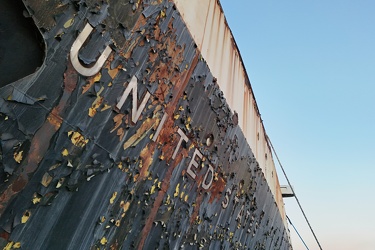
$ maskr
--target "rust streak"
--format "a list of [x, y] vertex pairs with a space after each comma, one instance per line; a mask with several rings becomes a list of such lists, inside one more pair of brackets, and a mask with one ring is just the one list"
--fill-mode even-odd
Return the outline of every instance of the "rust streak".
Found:
[[59, 103], [50, 113], [41, 128], [37, 131], [32, 140], [29, 153], [26, 158], [25, 162], [9, 182], [10, 183], [7, 188], [0, 197], [0, 214], [2, 214], [12, 198], [18, 193], [24, 189], [30, 179], [30, 175], [34, 173], [47, 150], [51, 139], [60, 127], [62, 120], [61, 115], [66, 106], [66, 104], [71, 95], [72, 91], [76, 88], [77, 78], [78, 76], [72, 65], [69, 63], [66, 71], [64, 74], [64, 91]]
[[203, 192], [199, 192], [195, 201], [195, 205], [192, 215], [190, 219], [190, 223], [193, 224], [199, 214], [199, 212], [200, 206], [203, 200], [204, 196], [202, 193]]
[[171, 178], [173, 173], [173, 171], [180, 161], [182, 160], [183, 156], [181, 153], [176, 159], [172, 166], [171, 164], [162, 182], [161, 189], [158, 193], [158, 194], [154, 201], [153, 206], [149, 215], [146, 220], [145, 225], [141, 233], [141, 239], [139, 244], [138, 247], [139, 250], [144, 248], [144, 244], [147, 237], [151, 230], [153, 222], [155, 219], [159, 208], [162, 204], [165, 195], [169, 187]]
[[[138, 246], [138, 250], [143, 249], [147, 237], [151, 230], [154, 219], [155, 220], [158, 210], [161, 205], [166, 192], [168, 190], [173, 171], [174, 169], [182, 159], [182, 155], [180, 153], [174, 162], [169, 168], [164, 179], [163, 178], [162, 187], [160, 191], [159, 191], [152, 208], [150, 213], [146, 220], [145, 225], [141, 233], [141, 237], [140, 242]], [[166, 110], [169, 118], [168, 120], [172, 120], [172, 115], [180, 98], [181, 98], [186, 87], [189, 81], [190, 77], [198, 62], [199, 57], [197, 52], [189, 69], [183, 73], [180, 79], [182, 79], [177, 82], [175, 87], [173, 91], [173, 99]]]
[[209, 200], [209, 203], [212, 203], [215, 199], [219, 199], [224, 191], [226, 186], [226, 181], [221, 177], [219, 177], [217, 181], [214, 180], [211, 189], [210, 187], [211, 196]]

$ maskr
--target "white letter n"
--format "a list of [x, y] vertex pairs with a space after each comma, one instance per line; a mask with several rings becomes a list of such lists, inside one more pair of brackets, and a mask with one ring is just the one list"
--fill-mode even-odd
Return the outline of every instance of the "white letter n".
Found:
[[137, 122], [147, 102], [151, 95], [147, 90], [146, 93], [139, 107], [138, 108], [137, 88], [137, 79], [134, 75], [125, 90], [121, 98], [116, 106], [119, 109], [121, 109], [126, 100], [130, 93], [131, 91], [132, 93], [132, 122], [135, 123]]

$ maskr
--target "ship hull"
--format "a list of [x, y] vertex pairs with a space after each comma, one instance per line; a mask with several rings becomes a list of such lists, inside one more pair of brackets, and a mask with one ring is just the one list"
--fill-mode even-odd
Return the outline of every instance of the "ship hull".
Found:
[[261, 169], [238, 124], [238, 115], [229, 107], [217, 82], [201, 54], [175, 5], [168, 1], [137, 1], [133, 3], [114, 1], [61, 2], [57, 1], [41, 2], [32, 0], [25, 3], [44, 39], [46, 52], [43, 64], [36, 73], [0, 88], [0, 123], [2, 176], [0, 206], [1, 245], [11, 248], [19, 245], [25, 249], [196, 249], [291, 249], [289, 235], [274, 198]]

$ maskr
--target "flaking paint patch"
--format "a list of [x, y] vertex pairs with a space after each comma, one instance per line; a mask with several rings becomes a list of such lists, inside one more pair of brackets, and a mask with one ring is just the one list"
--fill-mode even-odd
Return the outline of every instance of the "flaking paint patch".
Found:
[[133, 135], [124, 143], [123, 148], [125, 150], [130, 147], [137, 145], [139, 142], [140, 141], [146, 137], [146, 136], [151, 130], [152, 129], [157, 126], [157, 119], [147, 118], [142, 124], [135, 134]]
[[45, 173], [42, 178], [41, 183], [44, 187], [48, 187], [53, 179], [53, 178], [50, 174], [46, 173]]
[[140, 174], [141, 180], [145, 180], [149, 175], [149, 169], [153, 162], [153, 159], [155, 151], [155, 144], [149, 144], [141, 151], [140, 156], [142, 160], [142, 167], [140, 171]]
[[21, 162], [23, 158], [23, 151], [17, 151], [19, 152], [15, 152], [14, 155], [14, 159], [17, 163], [21, 163]]
[[98, 73], [88, 79], [88, 83], [82, 87], [82, 94], [83, 94], [90, 90], [92, 86], [93, 86], [95, 82], [99, 82], [102, 76], [101, 72], [98, 72]]
[[27, 222], [29, 219], [31, 215], [31, 212], [28, 210], [26, 210], [23, 215], [21, 219], [21, 223], [23, 223], [23, 224]]
[[117, 196], [117, 192], [115, 192], [111, 195], [113, 196], [110, 198], [110, 204], [113, 204]]
[[[87, 2], [87, 6], [79, 3], [74, 6], [80, 10], [74, 22], [69, 28], [72, 33], [78, 33], [85, 22], [98, 23], [97, 29], [104, 35], [110, 32], [114, 36], [118, 30], [131, 46], [115, 43], [110, 46], [114, 51], [100, 74], [91, 78], [79, 76], [68, 68], [64, 74], [64, 91], [53, 118], [48, 120], [52, 133], [47, 133], [47, 140], [32, 144], [34, 152], [28, 173], [40, 169], [38, 179], [29, 182], [39, 184], [42, 175], [47, 171], [53, 171], [55, 180], [65, 180], [55, 185], [47, 185], [48, 190], [43, 195], [37, 194], [33, 209], [39, 210], [42, 206], [46, 214], [54, 214], [56, 206], [62, 211], [53, 223], [60, 229], [65, 226], [67, 237], [71, 237], [73, 245], [78, 242], [88, 248], [93, 244], [98, 248], [108, 247], [137, 248], [153, 246], [161, 249], [165, 246], [180, 248], [188, 246], [206, 248], [238, 248], [235, 242], [240, 240], [238, 225], [225, 225], [242, 216], [237, 215], [239, 208], [234, 206], [222, 211], [220, 198], [225, 197], [225, 188], [232, 188], [233, 196], [245, 203], [242, 185], [238, 193], [235, 186], [241, 180], [236, 176], [230, 177], [240, 169], [232, 165], [239, 162], [239, 151], [244, 145], [237, 145], [231, 134], [237, 133], [227, 118], [232, 116], [221, 96], [217, 107], [204, 103], [216, 89], [216, 85], [203, 83], [211, 75], [208, 69], [201, 70], [196, 63], [205, 64], [187, 33], [178, 13], [168, 1], [152, 1], [155, 6], [164, 4], [147, 18], [142, 14], [133, 28], [107, 22], [108, 18], [117, 19], [106, 15], [106, 3]], [[139, 78], [139, 83], [152, 94], [152, 102], [144, 111], [136, 124], [130, 123], [129, 114], [114, 110], [100, 115], [94, 112], [113, 107], [119, 94], [118, 87], [135, 75]], [[219, 176], [215, 176], [211, 189], [206, 191], [198, 188], [202, 179], [194, 180], [187, 176], [183, 164], [189, 161], [189, 152], [196, 148], [201, 150], [205, 158], [212, 161]], [[59, 47], [53, 47], [55, 53], [64, 54], [69, 48], [62, 45], [65, 41], [75, 39], [67, 32], [59, 42], [53, 37], [72, 15], [65, 14], [61, 20], [59, 14], [54, 21], [57, 27], [53, 34], [44, 30], [46, 37], [50, 37]], [[259, 239], [266, 222], [261, 221], [258, 207], [263, 207], [265, 203], [258, 197], [254, 203], [254, 219], [251, 223], [260, 227], [253, 235], [254, 228], [249, 228], [251, 234], [243, 230], [243, 237]], [[168, 118], [155, 143], [151, 141], [151, 136], [158, 123], [148, 124], [159, 112], [168, 114]], [[70, 131], [85, 135], [83, 140], [91, 139], [84, 148], [73, 146], [74, 142], [66, 134]], [[180, 148], [175, 159], [171, 157], [180, 138], [176, 131], [181, 128], [190, 141]], [[21, 230], [27, 234], [31, 228], [37, 228], [43, 219], [35, 212], [32, 219]], [[218, 149], [217, 153], [204, 145], [205, 133], [213, 133]], [[13, 181], [14, 190], [22, 190], [30, 179], [24, 175], [18, 183]], [[80, 116], [73, 112], [82, 111], [82, 106], [93, 109], [93, 117], [87, 117], [87, 110]], [[68, 198], [77, 201], [68, 204], [75, 208], [67, 212], [62, 201]], [[134, 13], [151, 7], [143, 2], [138, 2]], [[105, 100], [99, 105], [97, 93], [98, 85], [106, 89], [99, 94]], [[88, 234], [82, 237], [82, 232], [95, 232], [95, 239], [89, 243], [85, 239], [93, 239]], [[51, 61], [48, 57], [46, 65], [58, 65], [65, 61]], [[125, 136], [132, 140], [126, 150], [123, 150]], [[98, 226], [98, 214], [109, 217]], [[210, 213], [215, 210], [222, 213], [220, 223], [216, 216]], [[57, 235], [52, 229], [50, 239], [44, 242], [53, 242]], [[78, 205], [87, 202], [95, 204], [83, 208]], [[48, 151], [36, 150], [41, 146], [48, 145]], [[18, 237], [31, 244], [25, 234]], [[73, 227], [87, 228], [71, 233]], [[165, 27], [164, 20], [168, 20], [168, 27], [161, 31], [159, 27]], [[174, 192], [178, 182], [179, 192], [175, 198]], [[107, 207], [115, 191], [119, 193]], [[29, 162], [25, 150], [23, 162]], [[107, 199], [106, 207], [102, 205], [101, 199]], [[31, 204], [33, 190], [27, 200]], [[68, 213], [74, 220], [66, 220]], [[60, 199], [52, 201], [58, 193]], [[279, 224], [279, 217], [269, 217], [276, 220]], [[248, 168], [253, 172], [254, 163]], [[62, 167], [50, 167], [60, 163]], [[106, 240], [105, 245], [100, 244], [102, 239]], [[251, 154], [250, 149], [244, 148], [247, 153]], [[257, 191], [265, 189], [258, 185]], [[118, 3], [111, 2], [111, 8]], [[119, 49], [127, 55], [118, 53]], [[203, 91], [201, 84], [206, 84]], [[259, 183], [264, 183], [259, 176]], [[48, 207], [53, 202], [60, 202]], [[229, 200], [231, 204], [238, 201]], [[85, 18], [84, 13], [91, 15]], [[66, 150], [65, 156], [60, 154]], [[247, 248], [255, 248], [255, 244]], [[246, 163], [240, 166], [246, 168]], [[75, 90], [78, 82], [79, 89]]]
[[85, 138], [80, 132], [76, 131], [69, 131], [68, 134], [69, 138], [70, 136], [71, 141], [76, 147], [80, 147], [81, 148], [85, 146], [89, 141], [89, 139], [85, 139]]

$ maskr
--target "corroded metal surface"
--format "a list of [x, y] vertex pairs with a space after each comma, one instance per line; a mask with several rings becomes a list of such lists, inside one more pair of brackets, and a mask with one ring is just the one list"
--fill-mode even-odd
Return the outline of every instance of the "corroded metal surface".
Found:
[[254, 95], [240, 54], [230, 29], [227, 23], [222, 9], [219, 0], [206, 1], [198, 0], [174, 0], [175, 4], [182, 13], [183, 18], [196, 43], [199, 50], [209, 66], [211, 73], [218, 79], [217, 83], [222, 91], [230, 108], [238, 113], [238, 123], [242, 130], [264, 174], [278, 205], [281, 215], [286, 223], [284, 207], [278, 179], [274, 163], [272, 159], [272, 154], [268, 139]]
[[[238, 115], [230, 109], [217, 82], [197, 47], [173, 2], [165, 1], [42, 1], [29, 0], [25, 2], [45, 40], [47, 50], [44, 64], [36, 73], [2, 88], [0, 92], [0, 162], [1, 166], [0, 201], [0, 246], [9, 248], [40, 249], [166, 249], [172, 248], [251, 249], [291, 249], [290, 241], [281, 215], [263, 173], [238, 124]], [[78, 60], [71, 61], [70, 53], [77, 53], [72, 47], [78, 36], [89, 25], [94, 29], [78, 49]], [[107, 47], [111, 51], [97, 71], [94, 66]], [[79, 64], [89, 69], [89, 74], [79, 70]]]

